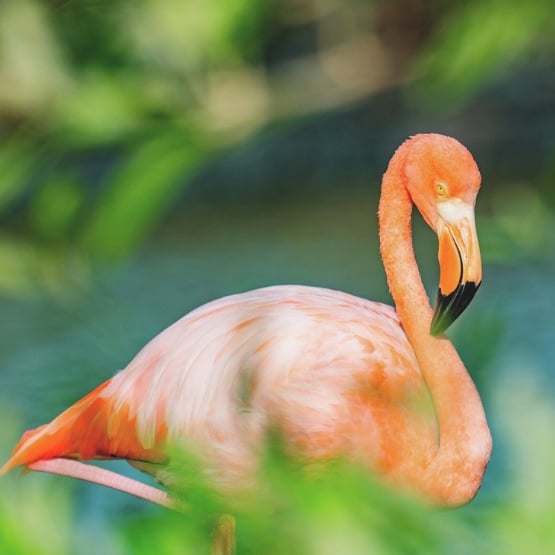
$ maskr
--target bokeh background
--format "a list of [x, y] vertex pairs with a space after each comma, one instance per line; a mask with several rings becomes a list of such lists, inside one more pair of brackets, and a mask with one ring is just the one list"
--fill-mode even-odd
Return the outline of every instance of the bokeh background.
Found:
[[[240, 553], [555, 553], [555, 376], [555, 216], [555, 22], [551, 0], [0, 0], [0, 453], [6, 457], [21, 431], [47, 421], [127, 363], [152, 336], [195, 306], [219, 296], [275, 283], [302, 283], [332, 287], [383, 302], [391, 302], [378, 254], [376, 212], [380, 179], [395, 148], [412, 133], [433, 131], [454, 135], [473, 152], [484, 177], [476, 213], [484, 266], [484, 283], [473, 304], [449, 333], [480, 389], [494, 436], [494, 453], [478, 499], [462, 510], [442, 512], [400, 497], [348, 469], [316, 486], [300, 477], [277, 455], [268, 459], [269, 500], [279, 499], [277, 517], [266, 496], [238, 515]], [[186, 518], [166, 513], [123, 495], [69, 480], [33, 475], [19, 481], [15, 472], [0, 479], [0, 551], [7, 554], [140, 553], [207, 553], [210, 528], [223, 503], [201, 487], [194, 491], [198, 509]], [[415, 217], [415, 245], [423, 276], [432, 298], [437, 284], [436, 243], [433, 233]]]

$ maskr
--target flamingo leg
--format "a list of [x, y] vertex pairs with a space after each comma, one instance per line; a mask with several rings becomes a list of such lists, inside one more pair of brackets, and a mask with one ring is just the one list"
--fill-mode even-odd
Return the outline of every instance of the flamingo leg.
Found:
[[27, 468], [35, 471], [51, 473], [75, 478], [98, 484], [133, 495], [172, 510], [179, 510], [181, 507], [164, 491], [149, 485], [106, 469], [87, 464], [73, 459], [55, 458], [54, 459], [40, 460], [27, 465]]
[[[63, 458], [55, 458], [46, 460], [41, 460], [28, 464], [27, 468], [34, 471], [62, 475], [91, 482], [129, 494], [172, 510], [184, 510], [184, 506], [169, 496], [166, 492], [154, 487], [115, 472], [76, 460]], [[236, 524], [233, 516], [224, 513], [218, 520], [213, 532], [212, 549], [212, 555], [235, 555], [235, 532]]]

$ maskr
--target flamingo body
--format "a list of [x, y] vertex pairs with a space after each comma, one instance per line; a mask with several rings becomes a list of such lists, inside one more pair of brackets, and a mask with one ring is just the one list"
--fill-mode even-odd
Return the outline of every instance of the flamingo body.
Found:
[[[383, 475], [386, 479], [450, 506], [470, 501], [479, 488], [491, 448], [491, 438], [479, 396], [456, 351], [442, 332], [467, 306], [481, 282], [481, 266], [472, 210], [481, 178], [471, 154], [456, 140], [434, 134], [417, 136], [405, 142], [394, 155], [383, 179], [379, 213], [381, 252], [396, 308], [328, 289], [303, 286], [274, 286], [216, 300], [193, 311], [156, 336], [124, 369], [46, 425], [25, 433], [0, 474], [22, 464], [40, 470], [40, 461], [59, 458], [123, 458], [171, 487], [172, 477], [166, 470], [172, 444], [196, 450], [207, 474], [219, 487], [231, 489], [251, 485], [265, 431], [277, 423], [293, 452], [309, 461], [345, 456]], [[436, 309], [433, 313], [419, 275], [412, 247], [410, 223], [413, 201], [439, 237], [440, 284]]]
[[51, 457], [117, 457], [135, 461], [166, 462], [165, 444], [182, 443], [184, 438], [208, 449], [207, 471], [224, 487], [240, 484], [253, 472], [258, 448], [270, 419], [279, 422], [292, 445], [310, 460], [344, 454], [371, 461], [380, 471], [401, 473], [408, 453], [418, 447], [424, 457], [437, 442], [437, 426], [430, 398], [412, 348], [392, 307], [332, 290], [302, 286], [275, 286], [226, 297], [206, 304], [174, 323], [145, 346], [127, 367], [47, 425], [27, 434], [11, 466]]

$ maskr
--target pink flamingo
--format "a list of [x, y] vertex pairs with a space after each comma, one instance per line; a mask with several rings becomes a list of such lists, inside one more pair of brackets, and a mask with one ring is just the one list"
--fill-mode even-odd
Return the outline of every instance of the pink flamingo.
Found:
[[[474, 205], [481, 178], [471, 154], [455, 139], [435, 134], [422, 134], [407, 140], [395, 153], [384, 176], [379, 211], [381, 252], [395, 308], [336, 291], [304, 286], [274, 286], [223, 298], [199, 307], [163, 331], [140, 351], [126, 368], [73, 405], [48, 424], [25, 433], [0, 473], [21, 465], [32, 469], [65, 474], [101, 483], [164, 504], [172, 504], [165, 492], [79, 461], [97, 458], [122, 458], [169, 486], [167, 444], [196, 446], [207, 474], [219, 488], [246, 487], [256, 470], [257, 455], [269, 423], [278, 423], [294, 452], [311, 461], [343, 456], [362, 464], [394, 484], [419, 493], [442, 505], [459, 505], [472, 499], [480, 486], [491, 449], [491, 437], [477, 390], [454, 348], [443, 332], [470, 302], [481, 281], [481, 262], [474, 221]], [[418, 273], [411, 240], [411, 214], [413, 202], [439, 238], [440, 281], [434, 314]]]

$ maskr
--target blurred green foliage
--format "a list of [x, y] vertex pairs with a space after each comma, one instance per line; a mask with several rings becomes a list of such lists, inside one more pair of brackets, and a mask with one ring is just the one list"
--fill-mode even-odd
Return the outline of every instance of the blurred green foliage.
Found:
[[[1, 280], [0, 287], [6, 294], [30, 290], [11, 286], [14, 281], [39, 284], [39, 290], [50, 290], [54, 282], [41, 288], [41, 275], [23, 275], [49, 260], [51, 276], [63, 276], [67, 256], [115, 261], [132, 252], [145, 240], [200, 167], [209, 163], [216, 153], [233, 146], [270, 124], [343, 105], [387, 88], [404, 79], [415, 84], [421, 99], [439, 106], [460, 106], [487, 82], [527, 54], [551, 47], [549, 28], [551, 5], [550, 0], [446, 2], [421, 3], [415, 0], [349, 2], [236, 0], [124, 0], [106, 1], [2, 0], [0, 7], [0, 212], [4, 225], [0, 234], [6, 274], [21, 247], [29, 262]], [[112, 153], [109, 162], [101, 154]]]
[[107, 257], [120, 258], [132, 250], [139, 242], [145, 238], [153, 225], [173, 199], [180, 176], [187, 172], [198, 163], [202, 155], [196, 145], [184, 143], [183, 137], [166, 135], [142, 143], [111, 178], [110, 187], [103, 192], [89, 221], [83, 228], [83, 244], [89, 252]]
[[[438, 111], [457, 111], [504, 72], [539, 52], [553, 55], [552, 0], [421, 1], [409, 0], [0, 0], [0, 295], [13, 297], [41, 293], [63, 295], [87, 282], [94, 264], [124, 260], [147, 240], [202, 167], [209, 166], [216, 156], [269, 129], [357, 102], [401, 84], [407, 96]], [[496, 453], [503, 453], [504, 486], [459, 511], [440, 511], [386, 489], [365, 473], [339, 462], [317, 475], [298, 468], [278, 450], [270, 450], [261, 472], [265, 488], [238, 504], [217, 495], [205, 484], [187, 476], [190, 511], [184, 515], [162, 512], [122, 515], [102, 531], [102, 543], [111, 554], [208, 553], [214, 524], [222, 512], [237, 515], [239, 553], [404, 553], [543, 554], [554, 552], [555, 479], [552, 431], [553, 404], [541, 386], [529, 379], [535, 369], [522, 365], [523, 378], [491, 392], [494, 407], [509, 418], [502, 423], [504, 445], [496, 444]], [[75, 506], [67, 481], [32, 477], [20, 481], [9, 475], [0, 481], [0, 553], [9, 555], [93, 553], [97, 545], [74, 524], [81, 507]], [[480, 199], [485, 215], [478, 221], [484, 258], [492, 264], [545, 259], [553, 240], [552, 185], [555, 165], [549, 164], [541, 192], [531, 190], [529, 182], [512, 182]], [[503, 330], [499, 316], [485, 315], [462, 345], [463, 356], [485, 383], [485, 368], [494, 358]], [[322, 230], [333, 216], [328, 212], [312, 224], [325, 239], [317, 257], [331, 255], [330, 239]], [[122, 331], [102, 320], [96, 324], [104, 341]], [[213, 263], [212, 273], [222, 272], [222, 263]], [[276, 255], [276, 268], [289, 260]], [[138, 315], [129, 308], [130, 321]]]
[[[271, 441], [260, 469], [260, 487], [228, 497], [214, 491], [204, 482], [194, 461], [186, 456], [179, 463], [185, 485], [183, 495], [188, 507], [181, 513], [162, 510], [141, 514], [122, 515], [112, 522], [112, 528], [104, 531], [105, 537], [96, 537], [97, 544], [111, 546], [113, 553], [134, 555], [156, 553], [163, 555], [209, 553], [213, 532], [222, 514], [234, 514], [237, 525], [237, 553], [320, 555], [336, 553], [400, 555], [429, 554], [519, 555], [524, 552], [531, 555], [544, 555], [551, 552], [555, 543], [552, 517], [555, 513], [555, 479], [550, 471], [555, 463], [555, 452], [549, 424], [555, 416], [552, 403], [534, 382], [523, 377], [516, 385], [509, 384], [497, 393], [496, 402], [510, 407], [514, 418], [506, 422], [508, 471], [514, 479], [512, 487], [476, 501], [478, 508], [454, 510], [437, 509], [378, 483], [368, 472], [340, 461], [323, 464], [302, 466], [284, 454], [278, 443]], [[5, 477], [0, 483], [0, 547], [5, 555], [89, 553], [69, 515], [80, 509], [71, 507], [67, 491], [68, 479], [36, 477], [16, 480]], [[541, 458], [537, 456], [537, 445], [544, 445]]]
[[517, 0], [484, 0], [486, 1], [456, 2], [457, 7], [448, 13], [439, 26], [436, 35], [432, 38], [416, 61], [413, 72], [419, 78], [420, 99], [436, 106], [445, 104], [458, 105], [466, 100], [486, 83], [494, 79], [524, 57], [547, 47], [553, 52], [551, 34], [553, 29], [552, 12], [553, 7], [550, 0], [537, 0], [529, 2], [521, 2]]

